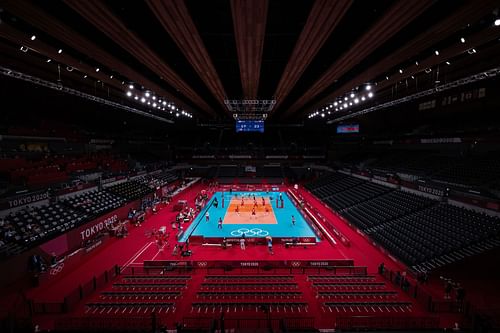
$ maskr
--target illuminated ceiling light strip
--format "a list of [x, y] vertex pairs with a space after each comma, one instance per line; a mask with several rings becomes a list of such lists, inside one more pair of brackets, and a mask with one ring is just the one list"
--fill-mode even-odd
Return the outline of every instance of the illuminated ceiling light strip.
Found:
[[120, 109], [140, 115], [146, 117], [158, 120], [164, 122], [168, 123], [173, 124], [174, 122], [168, 119], [157, 116], [153, 114], [124, 105], [92, 95], [48, 81], [13, 70], [2, 66], [0, 66], [0, 74], [9, 77], [32, 83], [41, 86], [66, 93], [71, 95], [76, 96], [92, 101], [105, 105]]
[[328, 121], [327, 124], [331, 124], [379, 110], [394, 106], [414, 100], [427, 96], [431, 95], [437, 92], [441, 92], [472, 83], [484, 80], [493, 77], [500, 76], [500, 66], [489, 70], [460, 79], [427, 90], [408, 96], [392, 101], [388, 102], [375, 106], [347, 115], [334, 119]]

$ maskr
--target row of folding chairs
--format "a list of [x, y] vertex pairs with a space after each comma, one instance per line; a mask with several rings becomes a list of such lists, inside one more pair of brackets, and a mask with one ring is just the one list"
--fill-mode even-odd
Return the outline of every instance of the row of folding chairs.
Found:
[[319, 282], [329, 282], [333, 283], [340, 282], [338, 283], [347, 282], [353, 282], [358, 283], [372, 282], [376, 280], [375, 276], [342, 276], [320, 275], [311, 275], [306, 278], [310, 281]]
[[396, 291], [320, 291], [316, 294], [318, 298], [337, 299], [393, 299], [397, 298], [398, 294]]
[[289, 281], [294, 280], [294, 276], [290, 275], [209, 275], [205, 276], [205, 282], [238, 282], [242, 281], [255, 282], [266, 282], [264, 283], [273, 282], [278, 282]]
[[143, 291], [135, 292], [124, 291], [105, 291], [100, 294], [100, 299], [105, 300], [152, 300], [150, 301], [160, 300], [177, 299], [181, 295], [181, 291]]
[[160, 302], [158, 303], [144, 302], [94, 302], [86, 304], [85, 313], [95, 315], [141, 315], [151, 313], [163, 314], [170, 313], [175, 311], [175, 303], [171, 302]]
[[254, 301], [250, 302], [234, 301], [225, 301], [223, 302], [193, 302], [191, 312], [194, 313], [205, 313], [228, 312], [261, 312], [269, 310], [272, 313], [301, 313], [308, 312], [308, 306], [306, 302], [292, 301], [286, 301], [258, 302]]
[[408, 302], [399, 302], [395, 301], [385, 302], [328, 302], [324, 303], [323, 310], [327, 312], [348, 313], [356, 312], [359, 313], [373, 313], [380, 312], [382, 313], [387, 312], [404, 313], [412, 311], [412, 303]]
[[291, 299], [300, 298], [302, 295], [302, 293], [297, 291], [221, 291], [211, 292], [204, 291], [196, 293], [198, 298], [209, 299]]
[[118, 282], [113, 284], [115, 286], [131, 286], [129, 287], [135, 286], [139, 286], [152, 287], [156, 286], [173, 287], [186, 287], [187, 284], [184, 282], [163, 282], [149, 283], [151, 282], [145, 283], [138, 283]]
[[140, 285], [134, 284], [130, 285], [113, 285], [112, 287], [113, 291], [136, 292], [151, 292], [174, 291], [178, 291], [186, 289], [188, 287], [185, 285], [155, 285], [157, 284], [151, 285]]
[[188, 280], [192, 278], [192, 276], [190, 275], [180, 275], [176, 274], [168, 275], [158, 275], [154, 274], [156, 275], [124, 275], [123, 278], [126, 279], [136, 278], [145, 279], [170, 279], [175, 280], [173, 279], [182, 280]]
[[358, 290], [381, 290], [386, 288], [385, 283], [381, 282], [356, 283], [319, 283], [313, 282], [313, 288], [320, 290], [342, 291], [342, 290], [346, 291], [353, 290], [351, 291]]
[[186, 277], [180, 278], [177, 276], [152, 276], [148, 277], [125, 277], [120, 280], [127, 283], [161, 283], [168, 282], [166, 283], [179, 282], [184, 282], [184, 283], [188, 280], [192, 278], [190, 277]]
[[219, 290], [279, 290], [283, 290], [298, 289], [298, 286], [296, 282], [291, 282], [269, 283], [250, 283], [246, 282], [236, 283], [219, 283], [203, 282], [200, 287], [200, 290], [214, 291]]

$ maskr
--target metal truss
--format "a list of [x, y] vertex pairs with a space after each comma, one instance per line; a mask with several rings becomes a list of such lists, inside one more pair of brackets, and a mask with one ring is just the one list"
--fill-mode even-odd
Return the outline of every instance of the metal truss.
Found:
[[250, 100], [243, 99], [241, 100], [224, 100], [224, 103], [230, 112], [237, 112], [241, 113], [244, 112], [261, 113], [265, 112], [268, 113], [273, 110], [277, 100], [256, 100], [258, 99]]
[[0, 67], [0, 74], [9, 77], [32, 83], [41, 86], [66, 93], [71, 95], [80, 97], [92, 101], [105, 105], [137, 114], [141, 116], [147, 117], [164, 122], [173, 124], [173, 121], [147, 112], [112, 101], [85, 93], [71, 88], [65, 87], [60, 83], [56, 83], [48, 81], [1, 66]]
[[492, 78], [500, 75], [500, 66], [492, 69], [447, 83], [439, 86], [398, 99], [381, 104], [346, 115], [327, 121], [327, 124], [331, 124], [379, 110], [394, 106], [411, 101], [440, 92], [446, 91], [458, 87], [472, 83]]

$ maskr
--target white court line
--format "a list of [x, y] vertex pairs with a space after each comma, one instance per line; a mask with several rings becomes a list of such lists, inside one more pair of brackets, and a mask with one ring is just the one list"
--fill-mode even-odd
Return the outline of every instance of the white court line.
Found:
[[155, 258], [161, 253], [159, 252], [163, 252], [163, 248], [161, 251], [159, 249], [158, 251], [153, 257], [153, 258], [149, 260], [155, 260]]
[[154, 243], [155, 242], [151, 242], [146, 244], [137, 252], [136, 252], [135, 256], [134, 256], [128, 260], [125, 264], [122, 269], [124, 269], [128, 267], [131, 264], [141, 255], [148, 249], [150, 245]]

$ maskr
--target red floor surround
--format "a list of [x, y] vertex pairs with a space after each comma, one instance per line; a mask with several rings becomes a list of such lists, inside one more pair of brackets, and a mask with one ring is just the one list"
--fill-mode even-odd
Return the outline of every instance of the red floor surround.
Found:
[[[196, 245], [190, 247], [193, 253], [189, 260], [238, 260], [297, 260], [354, 259], [355, 266], [366, 266], [369, 274], [376, 274], [378, 265], [383, 261], [388, 269], [404, 271], [405, 267], [402, 263], [395, 261], [373, 244], [364, 236], [358, 233], [310, 193], [302, 189], [298, 189], [301, 195], [350, 240], [349, 248], [339, 242], [333, 247], [326, 241], [320, 242], [317, 246], [305, 248], [286, 248], [280, 245], [276, 245], [274, 255], [269, 254], [266, 247], [262, 245], [247, 246], [245, 251], [236, 246], [226, 249]], [[150, 216], [140, 227], [130, 228], [128, 237], [124, 239], [112, 239], [99, 249], [76, 269], [62, 276], [52, 283], [26, 291], [28, 298], [41, 302], [61, 302], [65, 296], [81, 284], [114, 265], [134, 267], [141, 267], [143, 260], [181, 260], [179, 256], [174, 257], [171, 253], [175, 240], [174, 232], [170, 233], [169, 246], [160, 251], [150, 238], [145, 237], [146, 231], [166, 225], [169, 230], [177, 212], [172, 211], [171, 206], [166, 206], [158, 214]], [[311, 305], [309, 315], [315, 316], [318, 327], [327, 327], [332, 324], [331, 314], [325, 314], [320, 307], [309, 281], [306, 281], [306, 275], [294, 275], [305, 300]], [[168, 319], [169, 324], [181, 320], [183, 316], [189, 316], [191, 301], [196, 299], [195, 293], [205, 274], [195, 272], [190, 280], [188, 291], [183, 295], [183, 299], [178, 305], [174, 316]], [[205, 186], [201, 184], [196, 184], [174, 197], [174, 202], [180, 199], [186, 199], [190, 206], [194, 206], [194, 198]], [[398, 300], [413, 302], [412, 316], [428, 315], [420, 304], [399, 290]], [[36, 316], [35, 321], [51, 327], [53, 316]], [[440, 322], [443, 327], [449, 327], [457, 318], [451, 317]], [[386, 282], [386, 289], [397, 290], [390, 282]], [[68, 315], [80, 314], [83, 308], [83, 304], [78, 310]], [[384, 281], [382, 277], [377, 276], [377, 281]], [[97, 292], [91, 298], [99, 297]]]

